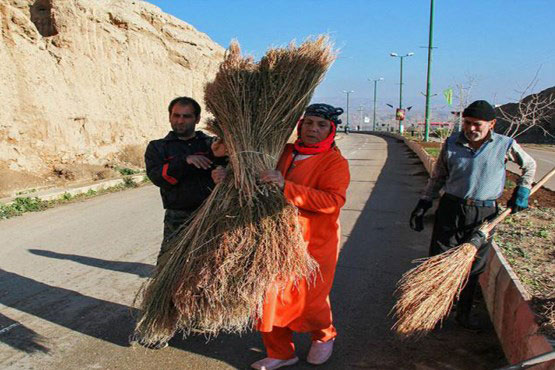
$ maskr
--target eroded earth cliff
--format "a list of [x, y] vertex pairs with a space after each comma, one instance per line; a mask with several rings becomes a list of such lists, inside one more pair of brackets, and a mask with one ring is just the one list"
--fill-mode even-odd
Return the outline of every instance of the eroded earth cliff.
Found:
[[158, 8], [143, 1], [116, 0], [0, 0], [0, 102], [0, 192], [23, 186], [15, 180], [24, 173], [27, 179], [51, 179], [62, 167], [70, 171], [74, 167], [76, 174], [81, 166], [100, 166], [123, 157], [130, 151], [138, 155], [148, 140], [160, 137], [168, 131], [167, 104], [176, 95], [189, 95], [202, 102], [203, 84], [212, 79], [225, 50], [188, 24], [164, 13]]

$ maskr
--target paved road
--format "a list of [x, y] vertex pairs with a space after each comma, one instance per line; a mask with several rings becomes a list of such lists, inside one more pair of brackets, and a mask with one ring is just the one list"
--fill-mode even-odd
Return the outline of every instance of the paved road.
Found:
[[[127, 338], [133, 327], [133, 300], [135, 293], [149, 275], [157, 253], [161, 236], [162, 210], [156, 187], [149, 186], [133, 190], [101, 196], [90, 200], [0, 222], [0, 369], [44, 369], [243, 369], [264, 355], [261, 340], [255, 332], [241, 336], [222, 335], [207, 343], [204, 337], [174, 338], [167, 349], [158, 351], [129, 347]], [[448, 319], [443, 328], [417, 343], [398, 341], [389, 330], [393, 322], [388, 316], [395, 284], [414, 258], [425, 255], [430, 231], [416, 233], [409, 231], [406, 220], [426, 179], [423, 167], [406, 147], [394, 139], [352, 133], [339, 141], [343, 153], [349, 160], [352, 174], [347, 203], [342, 213], [342, 250], [332, 296], [335, 321], [339, 332], [334, 356], [322, 369], [368, 368], [373, 369], [491, 369], [505, 364], [493, 331], [488, 330], [478, 336], [456, 328]], [[298, 355], [305, 358], [310, 344], [307, 336], [298, 336]], [[302, 361], [296, 369], [313, 369]]]
[[[523, 145], [524, 149], [536, 160], [537, 166], [535, 181], [539, 181], [544, 175], [550, 171], [555, 167], [555, 151], [551, 150], [544, 150], [533, 148], [528, 147], [525, 145]], [[519, 167], [515, 164], [509, 161], [508, 169], [518, 174], [521, 174]], [[555, 191], [555, 178], [551, 178], [544, 186], [549, 189]]]

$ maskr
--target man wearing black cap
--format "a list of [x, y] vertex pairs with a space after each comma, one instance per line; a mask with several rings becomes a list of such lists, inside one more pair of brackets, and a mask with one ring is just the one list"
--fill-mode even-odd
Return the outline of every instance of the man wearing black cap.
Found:
[[436, 214], [430, 247], [430, 256], [439, 254], [470, 240], [478, 247], [478, 254], [472, 267], [471, 276], [456, 305], [456, 321], [464, 328], [475, 330], [480, 328], [470, 320], [470, 313], [479, 274], [484, 270], [486, 260], [491, 243], [491, 237], [487, 240], [477, 231], [482, 221], [494, 219], [498, 212], [496, 200], [502, 195], [505, 183], [506, 161], [510, 160], [518, 164], [523, 172], [517, 182], [517, 186], [508, 205], [514, 213], [528, 208], [528, 199], [536, 167], [535, 161], [518, 145], [514, 139], [494, 132], [496, 117], [495, 109], [486, 101], [478, 100], [469, 105], [463, 112], [463, 131], [452, 134], [443, 145], [423, 195], [411, 215], [410, 226], [414, 231], [421, 231], [423, 227], [423, 217], [427, 210], [432, 207], [432, 201], [443, 191]]

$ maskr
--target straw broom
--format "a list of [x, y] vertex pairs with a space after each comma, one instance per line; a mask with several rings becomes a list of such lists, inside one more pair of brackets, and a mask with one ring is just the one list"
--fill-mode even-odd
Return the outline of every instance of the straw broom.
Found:
[[272, 283], [289, 280], [311, 279], [317, 269], [317, 264], [308, 253], [298, 221], [296, 208], [286, 200], [281, 189], [274, 185], [258, 184], [257, 177], [261, 171], [275, 168], [281, 152], [321, 79], [335, 58], [326, 36], [296, 46], [292, 44], [285, 48], [270, 49], [259, 63], [242, 56], [238, 43], [232, 43], [214, 81], [205, 87], [205, 99], [208, 109], [216, 117], [208, 123], [208, 128], [224, 140], [229, 156], [229, 171], [225, 181], [217, 185], [210, 196], [193, 217], [188, 227], [179, 234], [165, 264], [159, 268], [141, 292], [141, 313], [136, 326], [136, 333], [145, 344], [169, 340], [178, 329], [186, 335], [194, 331], [214, 336], [220, 332], [242, 332], [251, 328], [261, 316], [265, 292]]
[[[406, 272], [398, 283], [396, 294], [399, 298], [392, 310], [395, 314], [397, 320], [392, 329], [402, 337], [420, 337], [433, 330], [437, 323], [443, 320], [449, 313], [455, 300], [459, 298], [461, 292], [468, 280], [477, 251], [477, 247], [470, 243], [465, 243], [441, 254], [428, 258], [416, 260], [420, 265]], [[490, 222], [484, 222], [480, 229], [487, 237], [491, 231], [511, 213], [512, 209], [508, 208]], [[531, 194], [537, 191], [555, 172], [555, 167], [539, 181], [531, 190]]]

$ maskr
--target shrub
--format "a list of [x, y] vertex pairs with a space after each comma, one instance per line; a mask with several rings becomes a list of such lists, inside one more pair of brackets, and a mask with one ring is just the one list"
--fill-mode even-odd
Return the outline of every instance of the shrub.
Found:
[[126, 177], [122, 180], [124, 181], [124, 186], [128, 188], [134, 188], [138, 186], [138, 185], [134, 180], [132, 177]]

